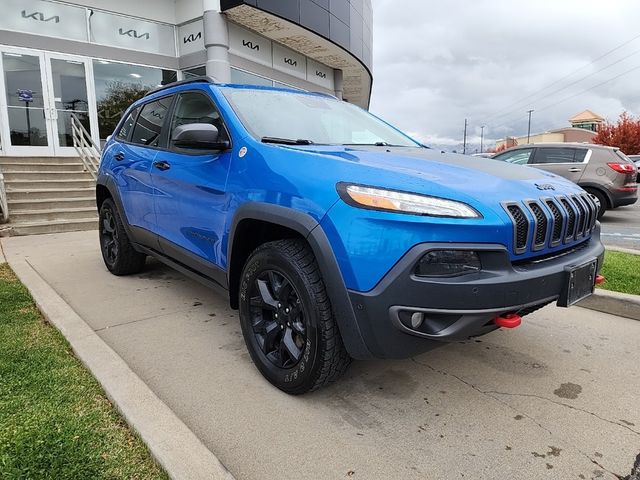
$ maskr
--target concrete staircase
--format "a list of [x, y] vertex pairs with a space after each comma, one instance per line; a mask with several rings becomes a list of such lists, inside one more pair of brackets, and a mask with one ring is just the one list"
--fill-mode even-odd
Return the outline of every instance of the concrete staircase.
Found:
[[0, 157], [0, 169], [3, 173], [7, 192], [10, 220], [9, 218], [10, 235], [26, 235], [96, 229], [98, 224], [95, 200], [95, 182], [90, 174], [84, 171], [83, 162], [77, 157]]

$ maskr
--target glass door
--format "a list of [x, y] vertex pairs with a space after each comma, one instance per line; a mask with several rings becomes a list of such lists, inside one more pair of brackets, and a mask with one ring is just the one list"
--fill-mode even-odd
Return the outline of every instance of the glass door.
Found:
[[51, 115], [49, 104], [44, 57], [43, 53], [13, 49], [2, 48], [2, 52], [0, 56], [0, 97], [2, 124], [2, 133], [4, 150], [10, 155], [21, 155], [44, 156], [53, 154]]
[[48, 86], [52, 128], [52, 143], [56, 155], [68, 156], [77, 155], [73, 147], [72, 126], [72, 116], [76, 117], [91, 136], [93, 129], [92, 120], [96, 101], [91, 99], [88, 79], [89, 61], [81, 57], [44, 53], [48, 72]]
[[73, 147], [72, 126], [72, 114], [77, 118], [94, 140], [98, 138], [95, 124], [97, 117], [95, 110], [95, 94], [90, 85], [90, 64], [87, 58], [6, 47], [0, 47], [0, 103], [1, 107], [0, 120], [4, 150], [7, 155], [36, 156], [73, 156], [78, 155]]

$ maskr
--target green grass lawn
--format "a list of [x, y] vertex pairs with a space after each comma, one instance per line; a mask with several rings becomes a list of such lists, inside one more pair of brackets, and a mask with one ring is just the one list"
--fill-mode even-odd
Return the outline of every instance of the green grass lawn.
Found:
[[598, 287], [600, 288], [625, 293], [640, 295], [640, 256], [631, 254], [613, 251], [606, 251], [605, 258], [601, 274], [605, 276], [606, 282]]
[[44, 321], [25, 287], [20, 284], [6, 263], [0, 266], [0, 479], [163, 479], [168, 477], [154, 461], [143, 443], [128, 427], [122, 418], [114, 409], [96, 381], [73, 354], [68, 344], [58, 331]]

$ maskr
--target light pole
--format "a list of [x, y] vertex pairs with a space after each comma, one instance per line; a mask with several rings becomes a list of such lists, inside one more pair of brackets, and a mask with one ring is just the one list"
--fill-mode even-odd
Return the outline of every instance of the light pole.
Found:
[[463, 154], [466, 154], [466, 148], [467, 132], [467, 128], [468, 122], [466, 118], [465, 119], [464, 124], [464, 128], [463, 147]]
[[531, 122], [531, 116], [534, 111], [533, 109], [529, 110], [528, 111], [528, 125], [527, 144], [531, 143], [530, 142]]
[[484, 130], [486, 126], [484, 125], [482, 125], [481, 128], [481, 138], [480, 149], [480, 153], [483, 153], [483, 144]]

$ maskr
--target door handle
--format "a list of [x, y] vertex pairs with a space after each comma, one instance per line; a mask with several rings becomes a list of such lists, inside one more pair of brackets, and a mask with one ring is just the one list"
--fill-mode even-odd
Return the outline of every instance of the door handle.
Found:
[[568, 171], [572, 173], [577, 173], [582, 171], [582, 169], [574, 167], [573, 168], [569, 168]]
[[153, 166], [158, 169], [162, 171], [165, 171], [171, 168], [169, 163], [165, 161], [158, 161], [153, 163]]
[[119, 152], [114, 155], [114, 159], [118, 161], [121, 161], [125, 159], [125, 156], [123, 152]]

